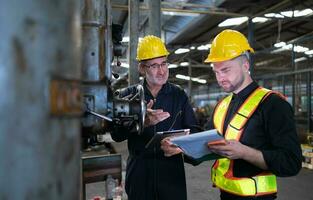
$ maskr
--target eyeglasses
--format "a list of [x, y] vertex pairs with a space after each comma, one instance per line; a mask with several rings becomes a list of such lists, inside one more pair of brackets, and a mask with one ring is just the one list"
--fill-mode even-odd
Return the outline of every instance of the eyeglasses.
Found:
[[160, 64], [156, 63], [149, 65], [145, 65], [146, 67], [151, 69], [156, 70], [160, 68], [165, 69], [168, 67], [168, 63], [167, 62], [163, 62]]

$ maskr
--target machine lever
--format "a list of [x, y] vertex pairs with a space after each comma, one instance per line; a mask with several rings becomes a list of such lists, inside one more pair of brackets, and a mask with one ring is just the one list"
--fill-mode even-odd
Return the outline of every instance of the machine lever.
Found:
[[90, 110], [87, 110], [85, 111], [91, 114], [106, 120], [112, 122], [113, 120], [112, 119], [108, 117], [95, 112], [94, 112]]

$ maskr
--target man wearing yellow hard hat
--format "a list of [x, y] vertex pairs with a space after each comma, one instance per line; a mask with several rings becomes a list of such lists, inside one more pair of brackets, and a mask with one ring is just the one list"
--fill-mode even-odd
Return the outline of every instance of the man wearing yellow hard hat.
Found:
[[[139, 42], [137, 50], [137, 59], [139, 62], [138, 68], [139, 72], [145, 79], [141, 82], [145, 91], [145, 99], [147, 103], [147, 112], [145, 120], [145, 127], [143, 133], [139, 135], [126, 130], [113, 133], [112, 138], [116, 141], [128, 140], [129, 159], [127, 163], [125, 187], [129, 200], [171, 200], [176, 199], [183, 200], [187, 200], [184, 166], [184, 158], [181, 154], [169, 158], [164, 156], [163, 152], [160, 148], [160, 143], [148, 148], [144, 147], [157, 132], [180, 129], [194, 129], [197, 123], [194, 113], [187, 96], [183, 89], [173, 84], [168, 82], [169, 72], [167, 60], [169, 53], [161, 39], [155, 36], [148, 35]], [[129, 92], [133, 91], [136, 86], [130, 86]]]
[[224, 30], [214, 38], [206, 63], [212, 63], [212, 68], [216, 76], [217, 82], [229, 95], [222, 99], [215, 107], [210, 122], [209, 128], [219, 130], [217, 131], [225, 136], [225, 143], [215, 144], [208, 144], [209, 149], [222, 157], [216, 160], [211, 169], [211, 179], [214, 186], [220, 189], [220, 196], [222, 200], [271, 200], [276, 198], [277, 192], [276, 176], [292, 176], [297, 174], [301, 168], [301, 150], [297, 135], [292, 108], [282, 95], [278, 93], [259, 86], [251, 77], [249, 71], [250, 66], [249, 59], [250, 53], [254, 53], [245, 36], [236, 30]]
[[221, 190], [221, 199], [275, 199], [277, 191], [276, 176], [292, 176], [297, 174], [301, 168], [301, 150], [297, 135], [292, 108], [282, 95], [278, 93], [259, 86], [251, 77], [249, 71], [250, 66], [249, 59], [250, 53], [254, 53], [245, 36], [239, 32], [234, 30], [224, 30], [216, 36], [212, 43], [210, 52], [205, 62], [212, 63], [212, 68], [216, 76], [217, 82], [224, 90], [230, 94], [219, 102], [216, 106], [213, 113], [211, 127], [216, 129], [223, 134], [226, 140], [226, 145], [209, 145], [209, 148], [216, 153], [224, 157], [217, 160], [212, 167], [211, 174], [212, 183]]

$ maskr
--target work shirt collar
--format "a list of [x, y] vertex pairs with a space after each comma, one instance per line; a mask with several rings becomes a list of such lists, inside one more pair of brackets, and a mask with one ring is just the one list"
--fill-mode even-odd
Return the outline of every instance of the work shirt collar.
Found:
[[245, 100], [253, 91], [259, 87], [259, 85], [254, 81], [251, 83], [237, 94], [234, 94], [233, 92], [233, 99], [237, 99], [238, 98], [242, 100]]
[[[169, 94], [171, 92], [172, 88], [170, 86], [169, 82], [167, 81], [162, 87], [158, 94], [158, 95], [163, 94]], [[147, 82], [145, 78], [143, 81], [143, 85], [146, 92], [148, 92], [151, 96], [151, 94], [147, 86]]]

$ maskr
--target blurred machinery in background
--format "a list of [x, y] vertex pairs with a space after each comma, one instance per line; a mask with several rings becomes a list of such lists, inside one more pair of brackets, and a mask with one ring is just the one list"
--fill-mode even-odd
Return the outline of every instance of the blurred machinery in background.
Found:
[[123, 90], [112, 91], [111, 82], [112, 76], [118, 79], [118, 74], [112, 74], [111, 65], [113, 58], [121, 56], [121, 50], [120, 43], [122, 39], [122, 27], [118, 25], [113, 25], [113, 34], [112, 31], [112, 24], [110, 2], [109, 0], [83, 0], [81, 5], [82, 25], [82, 94], [85, 113], [82, 119], [82, 166], [83, 192], [85, 192], [85, 184], [97, 181], [104, 181], [108, 175], [112, 175], [116, 179], [121, 180], [121, 157], [115, 151], [113, 147], [110, 143], [110, 137], [109, 133], [113, 130], [114, 126], [123, 126], [133, 130], [139, 134], [143, 128], [145, 112], [144, 92], [142, 86], [137, 86], [137, 94], [130, 96], [123, 96]]

